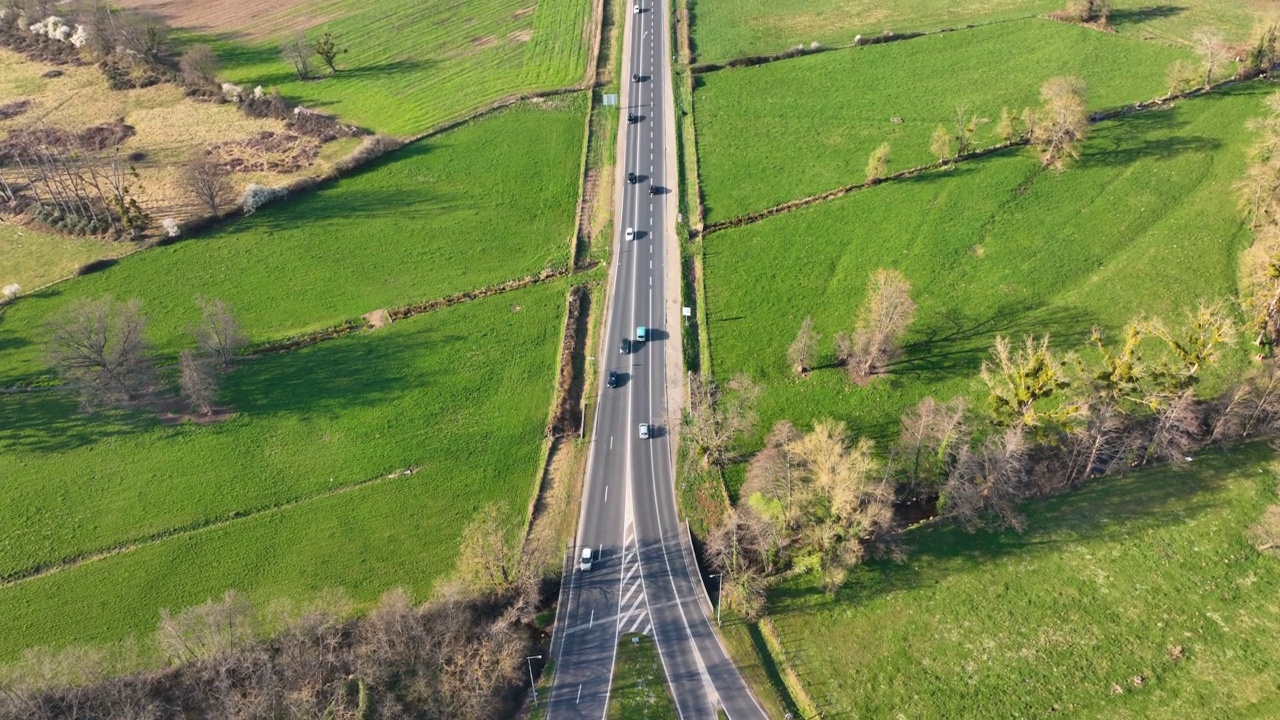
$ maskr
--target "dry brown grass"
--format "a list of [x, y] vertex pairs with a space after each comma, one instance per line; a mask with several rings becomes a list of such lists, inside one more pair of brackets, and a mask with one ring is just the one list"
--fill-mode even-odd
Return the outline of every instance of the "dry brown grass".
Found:
[[[200, 211], [178, 184], [183, 163], [194, 152], [215, 143], [248, 139], [263, 131], [283, 132], [284, 124], [279, 120], [247, 118], [234, 106], [185, 99], [181, 88], [166, 84], [126, 91], [110, 90], [101, 72], [93, 67], [59, 66], [62, 76], [50, 78], [41, 77], [54, 67], [34, 62], [8, 50], [0, 49], [0, 106], [25, 99], [31, 105], [25, 112], [0, 122], [0, 134], [35, 123], [74, 130], [119, 119], [136, 129], [136, 134], [119, 147], [124, 156], [137, 156], [138, 181], [131, 183], [132, 190], [157, 221], [170, 217], [184, 221]], [[13, 226], [0, 231], [0, 257], [4, 257], [5, 282], [20, 282], [25, 288], [46, 284], [72, 273], [77, 266], [92, 258], [121, 255], [130, 247], [101, 240], [34, 240], [39, 234], [26, 229], [27, 242], [20, 242]], [[326, 144], [314, 164], [291, 173], [254, 172], [233, 174], [234, 184], [240, 189], [251, 183], [287, 185], [305, 176], [322, 175], [359, 143], [353, 138]], [[56, 256], [65, 251], [65, 260], [57, 261]]]

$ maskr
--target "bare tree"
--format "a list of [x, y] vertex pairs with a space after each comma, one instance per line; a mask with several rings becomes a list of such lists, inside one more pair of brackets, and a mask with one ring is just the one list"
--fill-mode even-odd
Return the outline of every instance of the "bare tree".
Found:
[[235, 190], [228, 171], [219, 161], [217, 157], [198, 151], [184, 167], [180, 182], [193, 199], [213, 216], [217, 216], [234, 200]]
[[1085, 138], [1088, 130], [1088, 115], [1085, 94], [1086, 89], [1083, 81], [1075, 77], [1055, 77], [1045, 82], [1040, 92], [1043, 105], [1034, 115], [1030, 130], [1030, 140], [1039, 150], [1043, 166], [1062, 171], [1069, 159], [1079, 158], [1080, 153], [1079, 147]]
[[208, 45], [198, 44], [190, 47], [184, 52], [179, 61], [179, 68], [184, 85], [191, 88], [208, 89], [216, 86], [216, 77], [219, 65], [218, 57]]
[[817, 344], [821, 337], [813, 329], [813, 321], [811, 316], [807, 316], [803, 321], [795, 339], [788, 349], [787, 354], [788, 361], [794, 374], [801, 376], [807, 375], [813, 364], [813, 359]]
[[337, 73], [336, 60], [339, 55], [347, 53], [347, 48], [339, 48], [333, 39], [331, 33], [327, 31], [315, 42], [313, 48], [315, 52], [329, 69], [331, 73]]
[[218, 396], [219, 384], [218, 372], [212, 361], [205, 357], [201, 357], [189, 350], [182, 350], [179, 356], [179, 387], [181, 395], [193, 411], [207, 415], [212, 412], [214, 402]]
[[1156, 411], [1141, 459], [1142, 464], [1157, 458], [1176, 463], [1184, 462], [1191, 451], [1198, 447], [1203, 434], [1203, 412], [1196, 402], [1193, 390], [1187, 389], [1175, 394], [1166, 394], [1153, 401]]
[[846, 359], [848, 371], [853, 379], [861, 381], [886, 372], [888, 363], [900, 353], [902, 343], [915, 315], [916, 305], [910, 296], [911, 285], [900, 271], [889, 269], [879, 269], [872, 274], [868, 287], [868, 296], [858, 313], [849, 353]]
[[745, 507], [735, 507], [728, 512], [707, 538], [706, 551], [709, 563], [724, 575], [721, 596], [723, 601], [750, 620], [758, 619], [764, 612], [766, 597], [764, 580], [772, 571], [773, 560], [777, 550], [776, 543], [769, 524]]
[[755, 404], [762, 389], [743, 374], [731, 378], [727, 391], [722, 390], [715, 382], [695, 374], [690, 377], [690, 405], [685, 414], [682, 430], [704, 467], [722, 469], [732, 458], [730, 451], [732, 444], [739, 438], [751, 432], [756, 423]]
[[1006, 107], [1002, 107], [1000, 118], [994, 129], [994, 136], [1002, 143], [1012, 142], [1020, 137], [1024, 131], [1025, 120], [1024, 116], [1011, 111]]
[[82, 407], [88, 410], [109, 406], [123, 407], [137, 403], [148, 389], [153, 369], [143, 335], [145, 323], [139, 302], [115, 303], [109, 295], [95, 300], [76, 300], [50, 323], [49, 355], [51, 363], [60, 375], [79, 392]]
[[221, 300], [211, 300], [197, 296], [196, 301], [201, 311], [201, 319], [191, 332], [201, 351], [224, 369], [231, 368], [239, 352], [248, 345], [248, 336], [242, 329], [234, 313], [231, 305]]
[[299, 32], [281, 45], [281, 57], [293, 66], [299, 80], [306, 80], [311, 78], [311, 57], [313, 50], [306, 39], [305, 34]]
[[951, 132], [945, 126], [940, 124], [935, 129], [931, 139], [930, 150], [933, 155], [937, 157], [940, 163], [945, 162], [955, 157], [955, 152], [953, 148], [954, 137]]
[[884, 178], [888, 173], [888, 167], [891, 160], [891, 147], [889, 143], [885, 142], [880, 145], [870, 154], [866, 169], [867, 182], [873, 184], [878, 182]]
[[1246, 66], [1251, 70], [1258, 73], [1267, 72], [1280, 64], [1280, 14], [1269, 18], [1261, 19], [1256, 23], [1253, 33], [1252, 45], [1246, 56]]
[[798, 519], [799, 508], [804, 504], [804, 491], [801, 481], [799, 463], [792, 450], [794, 442], [802, 436], [789, 420], [779, 420], [766, 436], [764, 448], [753, 457], [747, 468], [744, 482], [740, 492], [742, 497], [750, 499], [758, 493], [779, 503], [780, 509], [777, 520], [786, 529], [794, 528]]
[[471, 588], [480, 592], [502, 593], [512, 588], [517, 578], [520, 557], [519, 550], [508, 539], [508, 534], [501, 521], [497, 505], [491, 503], [484, 507], [464, 532], [458, 562], [458, 569], [462, 579]]
[[157, 646], [171, 665], [233, 652], [251, 643], [257, 631], [257, 615], [251, 603], [241, 594], [229, 589], [220, 601], [212, 601], [174, 613], [167, 609], [161, 609], [161, 617], [156, 633]]
[[1007, 428], [1003, 433], [989, 436], [978, 449], [962, 448], [957, 461], [942, 489], [940, 507], [944, 515], [955, 519], [971, 530], [982, 526], [1011, 527], [1019, 531], [1025, 527], [1025, 520], [1017, 511], [1016, 506], [1022, 495], [1022, 487], [1026, 477], [1026, 465], [1029, 450], [1022, 427]]
[[967, 445], [969, 432], [965, 419], [966, 406], [963, 398], [956, 398], [946, 403], [939, 403], [931, 397], [926, 397], [901, 417], [901, 429], [895, 448], [895, 457], [904, 474], [903, 483], [912, 491], [939, 486], [954, 466], [961, 448]]
[[1229, 47], [1218, 30], [1214, 28], [1202, 28], [1193, 34], [1192, 40], [1195, 52], [1200, 56], [1202, 63], [1203, 85], [1206, 89], [1211, 86], [1219, 69], [1228, 57]]

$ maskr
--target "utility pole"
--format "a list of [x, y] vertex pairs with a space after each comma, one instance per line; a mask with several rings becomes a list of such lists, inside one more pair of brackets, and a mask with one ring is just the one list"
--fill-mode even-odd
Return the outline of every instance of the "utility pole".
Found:
[[536, 705], [537, 701], [536, 682], [535, 682], [531, 667], [531, 659], [537, 659], [542, 660], [544, 655], [537, 655], [535, 656], [527, 656], [526, 658], [531, 684], [531, 689], [533, 696], [533, 704]]

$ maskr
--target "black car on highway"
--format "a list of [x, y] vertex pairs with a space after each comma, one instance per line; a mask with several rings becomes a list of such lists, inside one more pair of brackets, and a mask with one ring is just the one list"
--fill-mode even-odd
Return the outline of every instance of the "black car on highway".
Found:
[[616, 388], [618, 385], [618, 372], [610, 370], [607, 376], [607, 386], [610, 388]]
[[631, 349], [631, 341], [627, 338], [623, 338], [620, 343], [620, 353], [625, 355], [629, 353]]

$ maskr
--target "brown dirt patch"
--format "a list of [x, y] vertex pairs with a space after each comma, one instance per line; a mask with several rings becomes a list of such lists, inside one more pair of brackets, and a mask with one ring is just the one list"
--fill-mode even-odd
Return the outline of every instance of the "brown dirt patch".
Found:
[[497, 38], [492, 35], [487, 36], [471, 38], [470, 42], [473, 48], [480, 49], [486, 48], [492, 46], [497, 43]]
[[297, 8], [316, 4], [315, 0], [273, 0], [267, 3], [256, 0], [120, 0], [119, 5], [156, 14], [172, 26], [205, 31], [236, 33], [247, 38], [261, 39], [275, 36], [289, 31], [308, 28], [332, 19], [333, 15], [322, 15], [312, 12], [296, 12]]
[[516, 19], [521, 19], [529, 16], [536, 10], [536, 5], [519, 9], [513, 13], [512, 17]]
[[288, 132], [262, 131], [250, 138], [216, 143], [210, 146], [206, 152], [219, 157], [221, 166], [234, 173], [269, 172], [283, 174], [291, 174], [310, 167], [317, 159], [320, 149], [320, 142]]
[[515, 31], [509, 35], [510, 38], [518, 42], [528, 42], [532, 37], [533, 33], [533, 29], [525, 29], [523, 30]]
[[0, 120], [7, 120], [21, 115], [27, 111], [31, 105], [30, 100], [20, 100], [18, 101], [5, 104], [0, 104]]

